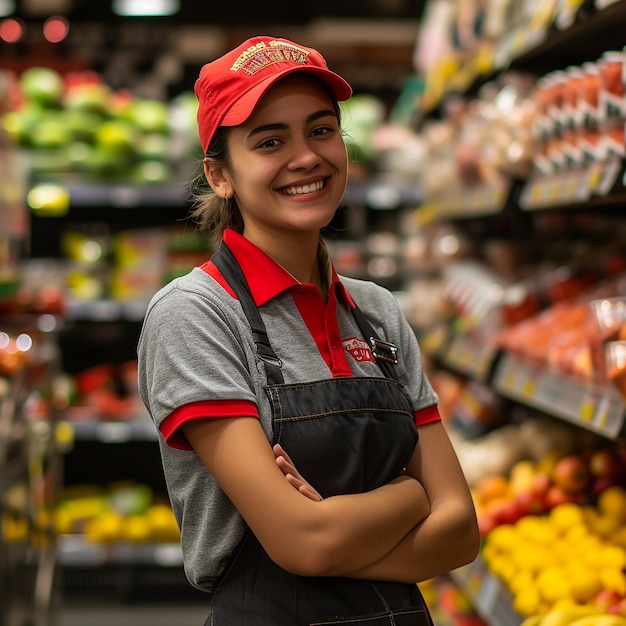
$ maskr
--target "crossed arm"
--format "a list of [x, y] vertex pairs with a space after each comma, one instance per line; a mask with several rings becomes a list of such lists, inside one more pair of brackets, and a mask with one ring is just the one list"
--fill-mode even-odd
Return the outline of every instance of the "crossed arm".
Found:
[[343, 495], [322, 499], [300, 474], [280, 448], [272, 450], [258, 421], [252, 418], [194, 420], [183, 427], [186, 436], [205, 465], [237, 508], [269, 555], [279, 565], [292, 573], [308, 576], [343, 576], [404, 582], [417, 582], [457, 567], [472, 560], [478, 550], [478, 535], [472, 501], [457, 459], [441, 424], [433, 424], [420, 429], [420, 440], [405, 473], [382, 487], [366, 493]]

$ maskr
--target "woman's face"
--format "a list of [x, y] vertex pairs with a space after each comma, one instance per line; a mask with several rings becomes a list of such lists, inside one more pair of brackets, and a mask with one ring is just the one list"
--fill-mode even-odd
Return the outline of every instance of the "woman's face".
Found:
[[227, 192], [235, 197], [244, 221], [244, 236], [258, 242], [269, 236], [293, 235], [296, 231], [316, 234], [331, 221], [345, 190], [347, 178], [347, 157], [345, 145], [340, 131], [333, 101], [322, 85], [310, 76], [296, 74], [281, 80], [266, 93], [251, 116], [244, 124], [232, 129], [228, 137], [229, 165], [223, 172]]

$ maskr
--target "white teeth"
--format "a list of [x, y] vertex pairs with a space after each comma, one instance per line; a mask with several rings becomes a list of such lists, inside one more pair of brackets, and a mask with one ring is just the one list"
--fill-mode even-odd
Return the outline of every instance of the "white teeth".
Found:
[[300, 186], [288, 187], [283, 188], [283, 192], [289, 195], [301, 195], [311, 193], [320, 190], [323, 186], [323, 181], [321, 180], [315, 183]]

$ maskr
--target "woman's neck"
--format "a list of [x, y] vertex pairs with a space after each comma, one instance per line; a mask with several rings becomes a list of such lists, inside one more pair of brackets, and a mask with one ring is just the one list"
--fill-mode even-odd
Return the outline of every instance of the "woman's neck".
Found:
[[300, 283], [316, 285], [323, 295], [327, 291], [326, 278], [320, 271], [318, 257], [319, 234], [305, 233], [300, 236], [291, 233], [287, 236], [266, 238], [257, 236], [249, 236], [248, 232], [244, 231], [244, 236], [276, 261]]

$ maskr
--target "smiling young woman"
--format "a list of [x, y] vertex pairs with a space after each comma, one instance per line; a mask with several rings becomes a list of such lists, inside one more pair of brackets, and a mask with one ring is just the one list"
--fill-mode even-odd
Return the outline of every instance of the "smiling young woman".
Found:
[[204, 173], [212, 191], [198, 198], [193, 214], [200, 227], [220, 246], [209, 261], [159, 290], [149, 306], [138, 347], [140, 393], [158, 429], [162, 461], [171, 501], [180, 527], [186, 574], [191, 584], [207, 593], [207, 626], [290, 626], [320, 624], [427, 626], [433, 624], [416, 583], [468, 563], [476, 556], [480, 539], [469, 490], [438, 413], [437, 398], [424, 373], [418, 343], [393, 294], [374, 283], [338, 276], [320, 234], [333, 217], [347, 185], [347, 154], [342, 137], [338, 102], [351, 97], [351, 87], [328, 67], [318, 51], [284, 39], [256, 36], [202, 68], [196, 86], [199, 133], [205, 154]]

